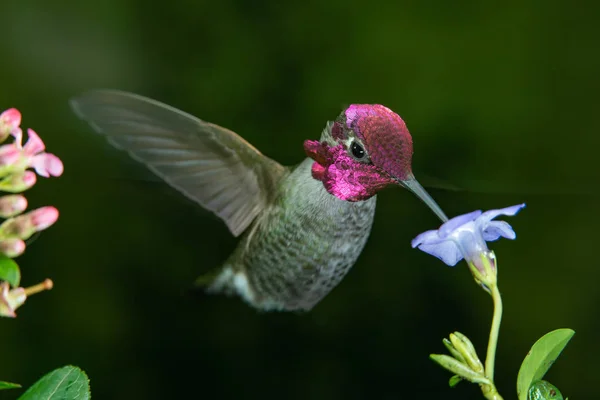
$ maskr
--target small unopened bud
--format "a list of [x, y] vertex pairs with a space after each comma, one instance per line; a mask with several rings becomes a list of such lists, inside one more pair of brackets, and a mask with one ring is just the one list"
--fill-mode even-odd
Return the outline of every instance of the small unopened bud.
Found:
[[467, 365], [475, 372], [483, 374], [484, 372], [484, 368], [481, 362], [471, 341], [464, 335], [459, 332], [455, 332], [450, 335], [450, 340], [453, 346], [463, 357]]
[[20, 133], [22, 134], [19, 126], [21, 122], [21, 115], [19, 111], [14, 108], [6, 110], [0, 114], [0, 142], [5, 140], [11, 134], [16, 137]]
[[5, 178], [0, 181], [0, 190], [11, 193], [19, 193], [24, 191], [28, 189], [33, 186], [36, 182], [37, 178], [35, 172], [31, 171], [25, 171], [13, 174]]
[[50, 206], [46, 206], [35, 210], [29, 213], [31, 218], [32, 223], [36, 231], [41, 231], [46, 229], [52, 225], [56, 222], [59, 216], [58, 210], [54, 207]]
[[20, 255], [25, 251], [26, 245], [24, 241], [18, 238], [9, 238], [0, 241], [0, 253], [1, 253], [10, 258], [14, 258]]
[[21, 195], [9, 195], [0, 197], [0, 217], [4, 218], [8, 218], [12, 217], [21, 213], [26, 209], [28, 204], [26, 198]]
[[11, 290], [7, 282], [0, 283], [0, 316], [12, 317], [16, 317], [15, 310], [23, 304], [28, 297], [39, 292], [52, 289], [53, 283], [50, 279], [46, 279], [45, 281], [36, 285], [26, 288], [19, 287]]
[[490, 289], [497, 284], [497, 260], [494, 252], [489, 250], [481, 252], [472, 259], [467, 260], [469, 268], [477, 284], [481, 285], [486, 291], [490, 292]]
[[444, 337], [443, 342], [443, 343], [454, 358], [455, 358], [459, 361], [465, 363], [466, 361], [463, 356], [459, 351], [455, 349], [451, 341], [445, 338]]
[[0, 238], [18, 238], [25, 240], [32, 236], [36, 232], [41, 231], [46, 229], [56, 222], [59, 214], [57, 209], [55, 207], [47, 206], [31, 211], [27, 213], [7, 220], [0, 225]]

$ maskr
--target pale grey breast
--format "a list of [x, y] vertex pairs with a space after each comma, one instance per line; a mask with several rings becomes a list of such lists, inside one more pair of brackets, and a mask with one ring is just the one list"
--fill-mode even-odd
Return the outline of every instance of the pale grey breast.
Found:
[[377, 198], [359, 202], [343, 201], [328, 193], [321, 182], [311, 177], [311, 166], [314, 160], [306, 159], [283, 180], [277, 200], [263, 213], [245, 236], [229, 263], [245, 272], [251, 288], [256, 296], [256, 305], [289, 310], [309, 310], [315, 305], [340, 282], [363, 250], [371, 230]]

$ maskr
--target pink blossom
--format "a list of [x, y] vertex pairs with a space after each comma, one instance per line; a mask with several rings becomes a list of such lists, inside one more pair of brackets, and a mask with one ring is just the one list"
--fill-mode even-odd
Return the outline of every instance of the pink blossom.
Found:
[[[56, 156], [52, 154], [44, 152], [45, 146], [43, 142], [37, 133], [31, 129], [28, 129], [28, 140], [23, 147], [23, 154], [28, 158], [28, 166], [33, 167], [38, 175], [45, 177], [54, 176], [59, 176], [63, 173], [64, 167], [62, 161]], [[17, 146], [21, 146], [19, 142]]]
[[37, 133], [31, 129], [27, 129], [28, 139], [24, 146], [22, 143], [23, 137], [21, 128], [19, 128], [21, 121], [21, 113], [16, 109], [12, 108], [0, 114], [0, 142], [5, 140], [10, 133], [14, 138], [14, 142], [6, 145], [0, 146], [0, 176], [5, 176], [11, 173], [28, 168], [34, 168], [37, 174], [44, 177], [55, 176], [59, 176], [63, 173], [64, 167], [62, 162], [57, 156], [45, 152], [45, 145]]

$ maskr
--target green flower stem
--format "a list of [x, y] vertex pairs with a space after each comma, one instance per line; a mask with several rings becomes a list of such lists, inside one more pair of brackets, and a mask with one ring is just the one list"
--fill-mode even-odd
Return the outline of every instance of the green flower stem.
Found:
[[490, 289], [490, 293], [492, 297], [494, 305], [494, 311], [487, 352], [485, 364], [485, 376], [493, 382], [494, 376], [495, 356], [496, 352], [503, 309], [501, 296], [497, 285], [493, 285]]
[[502, 299], [497, 285], [494, 284], [489, 287], [494, 305], [494, 311], [487, 352], [485, 364], [485, 376], [493, 383], [490, 385], [482, 385], [482, 390], [485, 397], [489, 400], [502, 400], [502, 398], [498, 392], [494, 384], [494, 375], [495, 357], [497, 346], [502, 315]]

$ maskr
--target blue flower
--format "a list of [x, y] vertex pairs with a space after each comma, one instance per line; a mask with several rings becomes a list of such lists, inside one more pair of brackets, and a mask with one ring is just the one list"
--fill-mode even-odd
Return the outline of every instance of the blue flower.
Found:
[[521, 204], [497, 210], [490, 210], [483, 213], [479, 210], [452, 218], [441, 226], [438, 230], [431, 230], [418, 235], [411, 243], [413, 248], [417, 247], [421, 250], [438, 258], [448, 265], [453, 266], [464, 258], [470, 264], [474, 264], [481, 271], [481, 257], [493, 258], [493, 254], [488, 250], [486, 242], [496, 241], [501, 237], [509, 239], [515, 239], [516, 235], [511, 226], [503, 221], [491, 221], [499, 215], [513, 216], [526, 206]]

